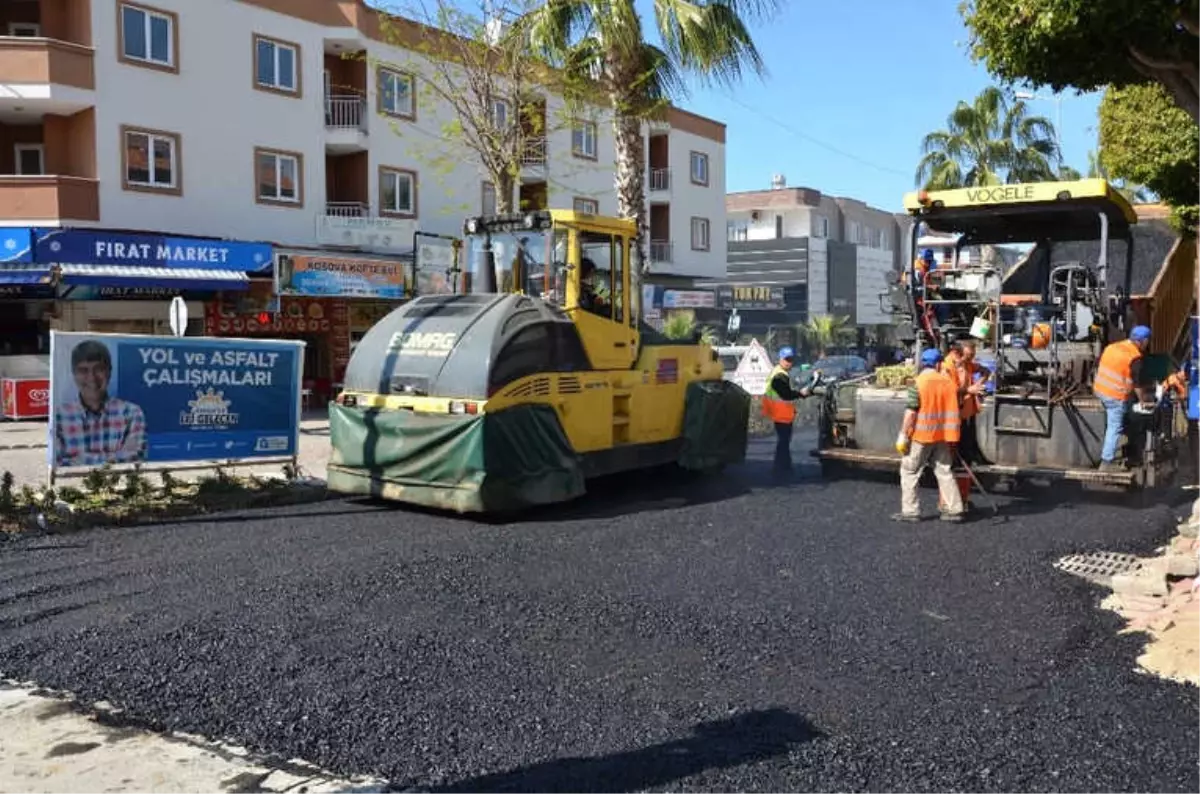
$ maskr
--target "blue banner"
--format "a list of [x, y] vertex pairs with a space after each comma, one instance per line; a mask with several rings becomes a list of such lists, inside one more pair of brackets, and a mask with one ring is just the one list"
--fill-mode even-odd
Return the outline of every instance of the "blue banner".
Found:
[[98, 466], [108, 463], [152, 463], [285, 457], [297, 454], [303, 342], [288, 341], [68, 333], [51, 331], [50, 448], [54, 467]]
[[271, 267], [274, 247], [265, 243], [240, 242], [105, 231], [73, 230], [38, 230], [34, 247], [34, 258], [38, 263], [53, 264], [120, 265], [153, 268], [222, 270], [252, 273]]
[[33, 263], [33, 239], [32, 230], [28, 228], [10, 227], [0, 227], [0, 263]]

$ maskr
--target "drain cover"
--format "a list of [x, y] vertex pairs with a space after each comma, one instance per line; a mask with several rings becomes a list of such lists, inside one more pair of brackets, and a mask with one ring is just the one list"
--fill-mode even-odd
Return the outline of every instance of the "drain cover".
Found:
[[1062, 571], [1105, 586], [1110, 585], [1112, 576], [1133, 571], [1141, 567], [1143, 561], [1139, 557], [1129, 554], [1106, 552], [1097, 552], [1087, 554], [1069, 555], [1056, 562], [1053, 566]]

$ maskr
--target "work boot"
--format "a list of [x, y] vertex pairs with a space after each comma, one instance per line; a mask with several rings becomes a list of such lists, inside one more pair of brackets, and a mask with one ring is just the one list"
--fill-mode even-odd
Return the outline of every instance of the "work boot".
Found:
[[1124, 461], [1102, 461], [1099, 466], [1099, 472], [1123, 472], [1127, 470]]
[[939, 520], [950, 523], [961, 523], [964, 519], [964, 513], [958, 513], [942, 512]]
[[896, 513], [891, 516], [892, 520], [903, 523], [918, 523], [921, 519], [920, 515], [915, 515], [903, 513]]

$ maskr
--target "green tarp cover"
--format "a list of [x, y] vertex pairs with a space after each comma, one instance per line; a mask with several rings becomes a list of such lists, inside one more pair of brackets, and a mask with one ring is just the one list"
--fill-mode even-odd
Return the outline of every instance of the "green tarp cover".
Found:
[[584, 494], [584, 478], [576, 456], [552, 408], [545, 406], [523, 406], [492, 414], [443, 416], [342, 406], [335, 403], [329, 407], [332, 450], [328, 481], [331, 491], [361, 494], [463, 512], [482, 512], [507, 510], [568, 500]]
[[686, 393], [686, 403], [683, 427], [683, 443], [678, 462], [683, 468], [700, 471], [709, 470], [744, 461], [746, 453], [750, 403], [750, 395], [736, 384], [726, 381], [691, 382]]

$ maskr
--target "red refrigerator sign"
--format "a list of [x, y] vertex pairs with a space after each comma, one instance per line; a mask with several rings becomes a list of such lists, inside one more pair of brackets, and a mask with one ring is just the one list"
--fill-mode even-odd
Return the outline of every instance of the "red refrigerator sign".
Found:
[[3, 416], [8, 419], [46, 418], [49, 413], [49, 379], [11, 379], [7, 378], [2, 381]]

